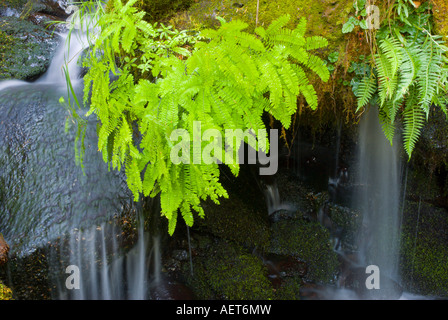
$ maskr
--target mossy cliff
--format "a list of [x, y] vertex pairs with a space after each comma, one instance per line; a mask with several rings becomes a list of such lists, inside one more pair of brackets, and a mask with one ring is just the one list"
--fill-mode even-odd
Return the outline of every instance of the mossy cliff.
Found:
[[401, 266], [403, 283], [407, 291], [419, 294], [448, 298], [448, 238], [446, 232], [448, 225], [448, 215], [446, 210], [421, 201], [414, 202], [408, 201], [405, 206], [402, 231], [401, 258]]
[[0, 80], [9, 79], [30, 80], [34, 80], [44, 73], [48, 67], [59, 43], [61, 39], [56, 33], [53, 33], [54, 27], [49, 27], [47, 22], [64, 20], [68, 15], [64, 10], [65, 1], [47, 0], [9, 0], [0, 3]]

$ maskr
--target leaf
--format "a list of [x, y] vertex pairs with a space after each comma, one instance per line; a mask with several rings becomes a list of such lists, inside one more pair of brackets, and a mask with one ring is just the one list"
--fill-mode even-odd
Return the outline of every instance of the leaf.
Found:
[[343, 24], [342, 31], [342, 33], [348, 33], [352, 32], [355, 26], [350, 20]]
[[421, 129], [423, 128], [425, 121], [425, 115], [423, 111], [419, 106], [415, 105], [407, 105], [404, 111], [404, 132], [403, 130], [404, 147], [409, 158], [410, 159], [414, 148], [417, 141], [421, 133]]
[[361, 81], [359, 85], [356, 94], [357, 98], [357, 107], [356, 112], [357, 112], [369, 102], [375, 92], [377, 88], [376, 81], [373, 77], [369, 76], [365, 76]]

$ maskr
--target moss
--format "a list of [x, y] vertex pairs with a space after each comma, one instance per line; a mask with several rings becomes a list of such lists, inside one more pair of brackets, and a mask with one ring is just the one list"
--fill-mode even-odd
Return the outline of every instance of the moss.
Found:
[[261, 218], [259, 213], [237, 198], [219, 200], [222, 204], [216, 205], [209, 204], [205, 209], [206, 215], [204, 219], [198, 222], [201, 226], [216, 236], [221, 238], [238, 242], [248, 247], [254, 247], [263, 248], [267, 246], [269, 242], [269, 229], [267, 223]]
[[245, 247], [263, 249], [269, 245], [270, 237], [267, 208], [264, 195], [260, 190], [249, 165], [246, 166], [242, 165], [238, 177], [234, 177], [227, 168], [222, 168], [222, 182], [229, 195], [228, 199], [221, 198], [219, 206], [208, 200], [203, 206], [205, 213], [205, 218], [195, 221], [197, 227], [202, 230], [206, 231], [220, 238], [237, 242]]
[[41, 27], [14, 17], [0, 17], [0, 80], [12, 78], [22, 80], [33, 80], [42, 74], [48, 67], [59, 42], [59, 38], [55, 35]]
[[205, 266], [209, 273], [209, 280], [210, 284], [215, 291], [221, 293], [226, 299], [247, 300], [264, 300], [273, 298], [273, 290], [266, 276], [267, 271], [259, 258], [251, 255], [238, 246], [231, 245], [227, 242], [223, 242], [209, 255], [214, 257], [214, 259], [207, 259]]
[[267, 270], [263, 264], [261, 259], [251, 254], [243, 248], [235, 243], [224, 241], [218, 241], [201, 255], [193, 258], [194, 272], [194, 276], [187, 276], [187, 284], [195, 293], [198, 299], [262, 300], [274, 299], [274, 291], [272, 286], [267, 277]]
[[0, 2], [0, 7], [8, 7], [18, 9], [22, 8], [25, 4], [26, 4], [27, 0], [2, 0], [1, 4]]
[[298, 276], [294, 276], [289, 278], [282, 282], [280, 286], [275, 290], [275, 299], [278, 300], [300, 300], [300, 289], [302, 285], [302, 278]]
[[272, 238], [271, 245], [269, 249], [272, 253], [296, 256], [296, 258], [306, 262], [309, 266], [307, 276], [308, 280], [316, 282], [327, 283], [333, 283], [338, 271], [338, 261], [336, 253], [332, 249], [330, 243], [330, 237], [329, 232], [316, 222], [311, 222], [300, 219], [295, 220], [285, 220], [274, 223], [272, 227]]
[[401, 263], [402, 277], [404, 284], [405, 290], [419, 294], [444, 297], [448, 297], [448, 239], [445, 231], [448, 227], [448, 213], [445, 209], [438, 208], [423, 202], [408, 202], [405, 208], [405, 212], [404, 221], [402, 229], [401, 250]]
[[0, 300], [13, 300], [13, 295], [11, 289], [6, 286], [0, 282]]
[[[145, 11], [146, 14], [144, 19], [149, 22], [162, 22], [167, 23], [170, 18], [176, 14], [176, 12], [187, 10], [196, 0], [139, 0], [135, 5], [139, 11]], [[106, 9], [109, 10], [113, 10], [113, 1], [108, 1]], [[127, 2], [127, 0], [122, 0], [123, 4]]]
[[448, 21], [446, 13], [447, 13], [448, 7], [448, 3], [444, 0], [430, 0], [433, 5], [433, 14], [435, 27], [435, 31], [439, 34], [441, 35], [448, 36]]

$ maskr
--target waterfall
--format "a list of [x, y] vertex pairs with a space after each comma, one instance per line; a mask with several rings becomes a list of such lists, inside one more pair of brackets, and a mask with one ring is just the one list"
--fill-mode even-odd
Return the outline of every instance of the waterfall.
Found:
[[[56, 289], [53, 295], [55, 299], [148, 299], [149, 286], [161, 283], [161, 249], [160, 238], [145, 231], [143, 217], [138, 222], [135, 239], [123, 239], [123, 235], [128, 234], [114, 219], [124, 212], [132, 213], [138, 220], [144, 210], [131, 202], [132, 196], [128, 189], [123, 172], [109, 171], [97, 149], [96, 121], [93, 116], [88, 119], [85, 144], [84, 170], [75, 165], [74, 147], [76, 128], [68, 119], [69, 111], [58, 102], [62, 95], [67, 102], [66, 67], [76, 94], [81, 97], [83, 88], [78, 59], [86, 45], [85, 35], [75, 30], [68, 42], [68, 34], [61, 34], [62, 41], [46, 73], [33, 83], [11, 79], [0, 83], [0, 175], [0, 230], [11, 247], [11, 253], [23, 257], [51, 243], [49, 272], [52, 283]], [[79, 288], [67, 288], [68, 266], [79, 271]]]
[[75, 29], [69, 37], [69, 33], [59, 34], [62, 42], [45, 74], [40, 77], [36, 82], [39, 83], [45, 83], [58, 84], [66, 86], [66, 79], [65, 72], [69, 72], [68, 73], [72, 82], [78, 83], [81, 67], [78, 61], [84, 49], [88, 48], [86, 34]]
[[[54, 298], [63, 299], [88, 300], [120, 300], [125, 299], [140, 300], [148, 299], [148, 268], [149, 270], [148, 236], [144, 231], [142, 218], [140, 220], [138, 230], [138, 239], [134, 246], [126, 253], [122, 252], [124, 246], [122, 236], [122, 229], [110, 223], [103, 223], [98, 226], [93, 226], [85, 230], [74, 229], [69, 237], [69, 245], [63, 243], [59, 249], [58, 263], [53, 268], [55, 273], [67, 266], [75, 266], [79, 272], [79, 288], [71, 288], [66, 285], [66, 277], [57, 277], [58, 296]], [[154, 246], [154, 250], [158, 251], [159, 247]]]
[[398, 264], [400, 224], [401, 181], [400, 158], [398, 148], [400, 144], [397, 135], [392, 147], [385, 137], [378, 119], [378, 109], [372, 106], [360, 123], [360, 127], [358, 147], [358, 183], [359, 189], [355, 197], [355, 205], [362, 213], [362, 222], [358, 237], [358, 253], [359, 265], [365, 267], [372, 265], [378, 266], [381, 277], [380, 290], [374, 290], [369, 293], [374, 293], [383, 298], [390, 298], [390, 294], [393, 294], [393, 287], [399, 280]]

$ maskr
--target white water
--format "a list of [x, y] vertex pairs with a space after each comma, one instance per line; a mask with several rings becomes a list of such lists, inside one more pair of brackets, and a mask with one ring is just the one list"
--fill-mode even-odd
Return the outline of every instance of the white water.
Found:
[[378, 112], [376, 107], [372, 107], [365, 116], [360, 125], [359, 146], [359, 179], [358, 184], [362, 188], [355, 198], [356, 204], [362, 211], [363, 218], [361, 231], [358, 239], [359, 247], [359, 262], [363, 265], [377, 265], [380, 269], [381, 273], [399, 282], [398, 264], [400, 221], [401, 190], [400, 159], [398, 148], [400, 144], [397, 135], [392, 147], [386, 138], [378, 120]]
[[81, 68], [78, 61], [83, 50], [87, 48], [87, 39], [85, 35], [79, 31], [75, 30], [69, 38], [68, 33], [59, 34], [62, 40], [58, 50], [53, 58], [51, 63], [45, 74], [40, 77], [35, 83], [53, 84], [66, 86], [66, 78], [64, 68], [68, 73], [72, 82], [76, 82], [80, 80], [79, 75]]
[[79, 289], [70, 289], [65, 286], [64, 278], [58, 285], [59, 293], [59, 299], [92, 300], [120, 300], [124, 299], [135, 300], [144, 300], [149, 298], [149, 264], [153, 263], [154, 275], [154, 283], [160, 281], [161, 264], [160, 251], [157, 238], [153, 239], [154, 243], [151, 252], [148, 252], [148, 235], [144, 232], [142, 219], [138, 228], [138, 241], [130, 251], [125, 254], [121, 253], [123, 244], [119, 238], [122, 230], [107, 223], [103, 223], [99, 226], [82, 231], [75, 228], [70, 236], [68, 249], [64, 244], [60, 249], [61, 261], [68, 255], [70, 264], [78, 267], [80, 271]]
[[[356, 249], [354, 258], [348, 259], [344, 252], [338, 252], [347, 264], [338, 281], [339, 287], [329, 288], [320, 293], [327, 299], [345, 300], [362, 299], [421, 299], [409, 293], [403, 293], [399, 285], [400, 281], [399, 270], [400, 227], [402, 210], [400, 210], [402, 198], [401, 193], [402, 178], [400, 174], [401, 162], [398, 146], [400, 146], [398, 133], [392, 147], [386, 138], [379, 123], [377, 107], [371, 107], [369, 111], [363, 116], [359, 128], [357, 163], [357, 175], [355, 183], [358, 187], [354, 195], [353, 207], [360, 211], [362, 220], [355, 242]], [[371, 265], [379, 266], [379, 288], [368, 289], [365, 282], [370, 274], [366, 268]], [[346, 287], [346, 280], [351, 277], [359, 282], [355, 288]]]
[[[61, 35], [61, 43], [46, 73], [34, 82], [10, 80], [0, 82], [0, 89], [10, 101], [24, 96], [20, 111], [16, 106], [10, 107], [19, 117], [22, 109], [30, 111], [28, 105], [36, 102], [30, 92], [39, 92], [42, 96], [50, 92], [48, 100], [42, 99], [38, 105], [42, 110], [42, 118], [46, 117], [49, 121], [35, 120], [39, 123], [55, 124], [43, 132], [36, 131], [35, 141], [44, 143], [32, 145], [36, 150], [28, 155], [28, 163], [24, 164], [25, 171], [35, 171], [44, 177], [32, 186], [32, 194], [45, 196], [47, 190], [55, 190], [51, 195], [67, 200], [54, 203], [53, 199], [42, 199], [36, 196], [29, 206], [30, 212], [20, 210], [2, 223], [6, 224], [5, 229], [11, 231], [6, 235], [23, 240], [25, 234], [38, 237], [32, 233], [39, 228], [39, 241], [29, 240], [26, 244], [32, 247], [55, 240], [59, 236], [66, 234], [52, 256], [54, 260], [50, 268], [58, 290], [54, 297], [61, 299], [91, 299], [95, 300], [118, 299], [148, 299], [150, 286], [161, 282], [161, 256], [160, 239], [156, 236], [149, 237], [140, 221], [137, 233], [138, 239], [131, 249], [126, 252], [121, 236], [125, 231], [108, 223], [114, 214], [122, 212], [117, 205], [127, 194], [118, 186], [120, 179], [109, 181], [118, 177], [119, 173], [114, 172], [108, 173], [107, 166], [98, 155], [96, 149], [88, 148], [87, 153], [89, 157], [86, 161], [86, 175], [82, 176], [81, 172], [74, 167], [73, 141], [61, 131], [67, 115], [63, 106], [58, 103], [59, 97], [67, 93], [65, 68], [76, 91], [82, 88], [81, 70], [78, 60], [87, 43], [85, 35], [75, 30], [68, 42], [68, 33]], [[80, 273], [79, 289], [68, 289], [65, 282], [69, 275], [64, 272], [69, 265], [78, 266]], [[56, 149], [54, 158], [49, 159], [39, 156], [39, 152], [52, 154], [52, 148]], [[74, 169], [75, 174], [69, 176], [59, 167]], [[22, 231], [23, 219], [27, 221], [26, 231]], [[9, 119], [6, 110], [3, 116], [14, 122], [16, 118]], [[86, 143], [94, 145], [94, 140], [89, 138]], [[60, 189], [53, 187], [57, 181], [61, 185]], [[20, 199], [18, 203], [23, 204], [27, 209], [25, 201]], [[48, 136], [56, 140], [44, 140]], [[23, 120], [28, 126], [33, 124]], [[33, 180], [26, 178], [26, 182]]]
[[269, 216], [276, 212], [282, 210], [290, 211], [294, 211], [295, 207], [290, 203], [286, 202], [281, 199], [277, 183], [275, 180], [273, 183], [266, 183], [262, 185], [264, 185], [264, 189], [265, 197]]

